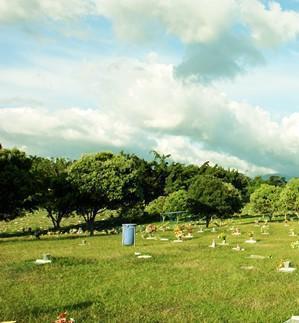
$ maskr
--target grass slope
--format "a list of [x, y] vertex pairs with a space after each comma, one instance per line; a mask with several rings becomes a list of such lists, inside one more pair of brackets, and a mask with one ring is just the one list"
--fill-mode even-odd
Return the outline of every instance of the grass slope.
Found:
[[[252, 224], [240, 225], [242, 236], [236, 237], [231, 235], [227, 227], [221, 229], [227, 231], [229, 246], [212, 249], [207, 247], [213, 238], [217, 239], [219, 232], [194, 233], [194, 239], [176, 244], [169, 241], [144, 240], [138, 233], [136, 247], [121, 247], [121, 235], [87, 237], [87, 246], [80, 246], [81, 239], [71, 239], [45, 238], [39, 241], [30, 238], [6, 239], [0, 240], [0, 320], [17, 320], [17, 322], [53, 322], [59, 312], [66, 310], [79, 322], [283, 322], [293, 314], [299, 313], [299, 291], [298, 286], [299, 270], [291, 274], [277, 272], [276, 267], [281, 259], [290, 259], [299, 269], [299, 250], [290, 248], [290, 243], [297, 238], [288, 236], [289, 229], [293, 228], [299, 233], [299, 223], [292, 222], [288, 228], [281, 223], [270, 224], [270, 236], [260, 235], [260, 229]], [[45, 252], [50, 253], [54, 258], [52, 265], [37, 266], [32, 262]], [[254, 231], [259, 242], [254, 245], [243, 244], [250, 231]], [[152, 255], [152, 259], [137, 259], [134, 255], [135, 250]], [[246, 258], [252, 254], [273, 256], [263, 260]], [[242, 252], [235, 252], [230, 248], [239, 242], [246, 250]], [[172, 232], [160, 232], [160, 236], [173, 238]], [[243, 270], [241, 266], [254, 266], [253, 270]]]

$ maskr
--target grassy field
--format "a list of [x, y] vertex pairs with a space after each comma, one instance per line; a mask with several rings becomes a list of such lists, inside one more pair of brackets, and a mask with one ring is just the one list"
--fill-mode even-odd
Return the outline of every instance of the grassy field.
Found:
[[[232, 236], [228, 226], [218, 229], [216, 233], [209, 232], [197, 233], [197, 227], [194, 231], [192, 240], [176, 243], [170, 241], [144, 240], [138, 232], [136, 247], [121, 247], [121, 235], [86, 237], [87, 245], [83, 246], [79, 245], [83, 238], [65, 237], [60, 238], [48, 237], [37, 240], [29, 237], [4, 239], [0, 240], [0, 321], [13, 320], [19, 322], [54, 322], [59, 312], [66, 311], [79, 322], [248, 322], [283, 322], [293, 314], [299, 314], [299, 292], [298, 285], [299, 273], [299, 249], [292, 249], [290, 244], [299, 238], [289, 236], [288, 231], [292, 228], [299, 233], [299, 224], [291, 221], [288, 227], [281, 223], [270, 223], [270, 236], [261, 235], [260, 228], [252, 224], [239, 225], [242, 236]], [[293, 273], [278, 273], [277, 266], [281, 259], [289, 259], [298, 269]], [[220, 232], [226, 232], [229, 246], [220, 246], [213, 249], [208, 247], [212, 240], [217, 238]], [[53, 256], [52, 264], [37, 266], [32, 262], [46, 252]], [[250, 231], [254, 231], [257, 243], [252, 245], [244, 243]], [[133, 254], [137, 252], [153, 255], [151, 259], [139, 259]], [[157, 237], [167, 237], [174, 240], [173, 231], [157, 233]], [[238, 243], [247, 250], [238, 253], [231, 249]], [[248, 259], [248, 255], [263, 255], [266, 259]], [[242, 267], [254, 266], [249, 270]]]

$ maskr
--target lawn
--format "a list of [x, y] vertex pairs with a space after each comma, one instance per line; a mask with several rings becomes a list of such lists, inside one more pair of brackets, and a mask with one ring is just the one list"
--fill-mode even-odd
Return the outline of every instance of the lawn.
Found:
[[[149, 240], [144, 239], [137, 232], [137, 242], [135, 247], [121, 247], [121, 235], [100, 235], [92, 237], [83, 237], [88, 241], [85, 246], [79, 245], [83, 238], [72, 237], [47, 237], [37, 240], [29, 237], [0, 239], [0, 321], [13, 320], [19, 322], [54, 322], [58, 312], [66, 311], [79, 322], [249, 322], [283, 322], [291, 316], [299, 313], [299, 290], [298, 286], [299, 272], [299, 249], [292, 249], [290, 244], [299, 238], [289, 236], [288, 232], [292, 228], [299, 233], [299, 222], [290, 222], [288, 227], [281, 223], [270, 223], [269, 236], [260, 234], [260, 227], [247, 223], [239, 226], [242, 236], [232, 236], [229, 228], [232, 224], [217, 229], [216, 233], [209, 232], [197, 233], [198, 227], [193, 231], [194, 239], [175, 244], [171, 241]], [[293, 273], [281, 273], [276, 270], [281, 259], [290, 259], [298, 269]], [[226, 232], [229, 246], [218, 246], [214, 249], [208, 247], [213, 239], [217, 239], [220, 232]], [[32, 262], [46, 252], [54, 256], [51, 264], [39, 266]], [[244, 243], [250, 231], [254, 231], [258, 243], [250, 245]], [[151, 259], [138, 259], [133, 252], [139, 252], [152, 255]], [[174, 240], [173, 231], [157, 233], [157, 237], [167, 237]], [[238, 253], [231, 249], [238, 243], [247, 250]], [[248, 255], [263, 255], [266, 259], [248, 259]], [[250, 270], [242, 268], [245, 266], [254, 266]]]

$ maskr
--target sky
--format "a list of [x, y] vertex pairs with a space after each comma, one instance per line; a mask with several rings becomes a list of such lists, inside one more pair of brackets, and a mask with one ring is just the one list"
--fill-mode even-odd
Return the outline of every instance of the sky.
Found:
[[0, 0], [0, 141], [5, 148], [17, 147], [29, 153], [49, 157], [61, 156], [78, 159], [81, 154], [100, 151], [129, 152], [150, 159], [150, 151], [155, 150], [162, 154], [170, 154], [173, 161], [200, 164], [206, 161], [228, 168], [234, 168], [250, 176], [278, 173], [287, 176], [299, 176], [299, 0], [264, 1], [259, 0], [28, 0]]

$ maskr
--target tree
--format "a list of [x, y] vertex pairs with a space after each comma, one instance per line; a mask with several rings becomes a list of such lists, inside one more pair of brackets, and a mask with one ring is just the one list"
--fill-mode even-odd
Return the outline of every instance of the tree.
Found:
[[292, 178], [281, 191], [279, 199], [279, 211], [280, 211], [284, 214], [285, 218], [290, 214], [295, 214], [298, 218], [299, 216], [299, 178]]
[[140, 173], [134, 158], [130, 158], [122, 154], [118, 155], [114, 155], [111, 153], [98, 153], [91, 155], [86, 155], [71, 165], [69, 173], [69, 178], [75, 189], [76, 211], [84, 218], [91, 235], [93, 235], [95, 218], [100, 213], [106, 209], [115, 209], [121, 207], [127, 207], [142, 200], [142, 191]]
[[266, 179], [266, 183], [270, 185], [278, 186], [282, 186], [282, 187], [286, 185], [287, 181], [285, 177], [278, 175], [272, 175], [270, 176], [269, 177], [267, 181]]
[[240, 210], [241, 204], [241, 198], [240, 193], [232, 184], [223, 182], [218, 178], [212, 176], [206, 175], [198, 175], [194, 180], [189, 189], [188, 194], [188, 206], [191, 212], [195, 214], [201, 214], [205, 219], [207, 228], [209, 224], [213, 215], [221, 218], [225, 218]]
[[167, 160], [170, 156], [171, 155], [163, 155], [165, 154], [160, 155], [157, 151], [153, 151], [152, 152], [154, 156], [154, 160], [150, 162], [150, 165], [154, 182], [155, 187], [154, 188], [155, 194], [154, 198], [165, 194], [164, 191], [167, 177], [169, 174], [169, 164]]
[[23, 152], [22, 152], [17, 149], [0, 149], [0, 220], [11, 220], [23, 214], [24, 210], [32, 210], [31, 198], [33, 191], [32, 179], [30, 175], [30, 171], [32, 163], [31, 159]]
[[194, 177], [200, 174], [200, 169], [198, 166], [192, 165], [184, 165], [180, 163], [173, 163], [169, 165], [168, 170], [169, 174], [166, 179], [165, 188], [165, 193], [168, 194], [175, 192], [179, 190], [188, 190], [189, 187]]
[[[166, 197], [163, 208], [163, 213], [171, 212], [187, 212], [188, 208], [187, 197], [187, 191], [183, 190], [179, 190], [175, 192], [173, 192]], [[181, 214], [179, 213], [176, 215], [177, 223]]]
[[184, 190], [178, 190], [180, 191], [173, 192], [167, 196], [161, 196], [156, 199], [152, 201], [146, 206], [145, 211], [151, 215], [158, 215], [162, 216], [164, 222], [166, 217], [165, 213], [169, 212], [173, 212], [186, 211], [187, 209], [187, 192]]
[[47, 215], [53, 223], [54, 229], [59, 229], [62, 218], [69, 216], [73, 212], [74, 206], [74, 195], [73, 197], [74, 190], [68, 178], [67, 168], [71, 165], [71, 161], [61, 158], [51, 159], [39, 157], [33, 157], [32, 170], [33, 176], [35, 180], [35, 187], [36, 192], [34, 196], [36, 204], [47, 211]]
[[258, 189], [262, 184], [266, 184], [266, 182], [261, 176], [258, 176], [254, 177], [255, 178], [249, 180], [248, 189], [248, 191], [250, 195]]
[[262, 184], [256, 191], [251, 194], [248, 209], [252, 210], [253, 214], [264, 216], [268, 216], [271, 222], [274, 213], [278, 211], [279, 205], [279, 197], [282, 189], [281, 187], [267, 184]]
[[240, 191], [242, 199], [242, 204], [244, 204], [249, 201], [249, 197], [250, 195], [248, 190], [249, 186], [250, 178], [234, 169], [225, 169], [217, 164], [213, 166], [213, 167], [209, 165], [209, 162], [205, 162], [200, 168], [201, 174], [204, 175], [209, 175], [218, 178], [224, 182], [232, 184], [234, 187]]
[[159, 197], [149, 203], [145, 208], [145, 210], [148, 214], [153, 215], [161, 215], [164, 211], [164, 205], [166, 197], [167, 196], [159, 196]]
[[179, 190], [168, 195], [165, 199], [165, 201], [163, 207], [163, 211], [166, 212], [171, 212], [186, 211], [187, 209], [187, 191], [183, 190]]

